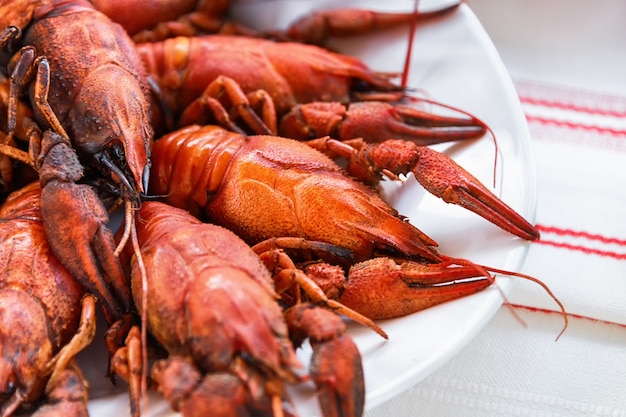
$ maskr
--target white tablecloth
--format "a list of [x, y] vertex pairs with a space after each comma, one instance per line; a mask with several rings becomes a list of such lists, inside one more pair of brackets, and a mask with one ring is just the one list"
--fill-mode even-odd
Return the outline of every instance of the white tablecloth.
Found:
[[606, 0], [595, 3], [572, 1], [474, 0], [469, 2], [491, 36], [513, 78], [529, 124], [538, 180], [537, 211], [536, 222], [542, 233], [541, 239], [532, 244], [522, 271], [545, 281], [563, 302], [570, 315], [569, 329], [555, 342], [563, 322], [553, 303], [540, 288], [531, 283], [517, 280], [509, 299], [515, 313], [526, 323], [524, 327], [505, 305], [481, 333], [455, 357], [424, 380], [397, 397], [367, 413], [367, 417], [408, 416], [626, 416], [626, 185], [626, 62], [624, 53], [626, 42], [623, 20], [626, 15], [626, 2]]

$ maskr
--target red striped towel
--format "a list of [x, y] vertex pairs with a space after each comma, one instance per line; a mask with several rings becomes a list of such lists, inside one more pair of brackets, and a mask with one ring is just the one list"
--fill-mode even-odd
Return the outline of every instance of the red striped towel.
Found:
[[[537, 174], [537, 226], [542, 234], [541, 239], [531, 246], [523, 271], [544, 280], [562, 300], [570, 313], [626, 324], [626, 98], [520, 81], [515, 84], [530, 128]], [[527, 283], [521, 283], [511, 295], [510, 302], [537, 307], [553, 308], [548, 300], [542, 300], [541, 291]]]
[[542, 235], [539, 241], [532, 243], [522, 271], [543, 280], [563, 302], [571, 316], [568, 330], [555, 342], [563, 324], [558, 308], [542, 289], [533, 283], [517, 279], [508, 300], [518, 307], [513, 310], [527, 323], [524, 328], [507, 307], [500, 309], [484, 330], [457, 355], [427, 378], [399, 396], [369, 412], [366, 417], [401, 416], [446, 416], [469, 417], [524, 416], [626, 416], [626, 262], [626, 97], [617, 97], [569, 88], [519, 81], [515, 84], [529, 124], [537, 175], [537, 223]]

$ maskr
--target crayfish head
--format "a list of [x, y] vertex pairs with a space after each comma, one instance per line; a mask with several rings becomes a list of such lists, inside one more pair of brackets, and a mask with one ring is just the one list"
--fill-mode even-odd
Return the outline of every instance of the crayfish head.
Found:
[[41, 303], [21, 289], [5, 288], [0, 293], [0, 416], [9, 415], [23, 403], [32, 402], [42, 395], [47, 381], [46, 370], [48, 363], [52, 357], [52, 347], [46, 326], [47, 319]]
[[132, 201], [134, 207], [139, 207], [141, 194], [146, 194], [150, 163], [150, 150], [154, 136], [154, 131], [150, 122], [150, 103], [148, 99], [147, 90], [140, 81], [139, 75], [131, 73], [118, 66], [112, 65], [103, 65], [89, 73], [67, 116], [73, 122], [67, 126], [68, 132], [79, 155], [86, 165], [95, 164], [95, 168], [110, 179], [122, 198]]

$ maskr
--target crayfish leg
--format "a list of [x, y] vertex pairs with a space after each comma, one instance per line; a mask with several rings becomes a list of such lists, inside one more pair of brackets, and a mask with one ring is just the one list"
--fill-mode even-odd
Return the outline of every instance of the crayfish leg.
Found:
[[60, 372], [55, 386], [48, 394], [48, 402], [38, 409], [31, 417], [55, 417], [59, 416], [74, 417], [89, 417], [87, 405], [88, 399], [88, 383], [74, 360]]
[[86, 347], [91, 344], [95, 336], [96, 330], [96, 300], [92, 295], [88, 294], [82, 299], [82, 307], [79, 327], [76, 333], [72, 338], [59, 352], [50, 362], [47, 366], [52, 366], [51, 374], [46, 387], [47, 394], [56, 389], [62, 374], [63, 370], [67, 368], [76, 355]]
[[[186, 126], [199, 123], [206, 124], [206, 120], [201, 116], [207, 113], [211, 114], [221, 127], [241, 134], [245, 134], [242, 127], [234, 123], [234, 119], [240, 118], [255, 134], [275, 135], [277, 131], [276, 111], [273, 100], [265, 90], [258, 90], [246, 94], [234, 79], [224, 76], [219, 76], [209, 84], [200, 97], [190, 104], [183, 113], [180, 119], [180, 126]], [[229, 113], [219, 99], [225, 96], [233, 107]], [[260, 108], [260, 117], [255, 108]]]
[[9, 135], [12, 135], [15, 129], [18, 97], [19, 93], [34, 79], [33, 98], [33, 105], [43, 118], [48, 124], [52, 130], [66, 138], [70, 138], [48, 102], [48, 98], [50, 87], [50, 65], [47, 59], [41, 56], [36, 56], [36, 50], [32, 47], [23, 47], [10, 62], [11, 72], [10, 83], [9, 110], [9, 118], [8, 123]]
[[371, 329], [384, 338], [388, 340], [388, 336], [385, 331], [368, 317], [352, 309], [333, 299], [329, 299], [322, 288], [304, 272], [296, 267], [292, 260], [283, 252], [278, 249], [258, 255], [272, 273], [274, 281], [277, 283], [276, 288], [278, 293], [287, 289], [295, 285], [298, 290], [302, 290], [312, 302], [321, 305], [358, 323]]
[[124, 346], [119, 348], [112, 356], [110, 366], [110, 372], [120, 377], [129, 383], [131, 416], [140, 417], [142, 390], [143, 365], [142, 350], [141, 333], [137, 326], [133, 326], [128, 333]]

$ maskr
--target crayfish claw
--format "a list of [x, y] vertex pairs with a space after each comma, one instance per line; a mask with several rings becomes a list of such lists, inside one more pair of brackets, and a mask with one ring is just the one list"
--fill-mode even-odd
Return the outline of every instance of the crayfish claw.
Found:
[[[38, 158], [40, 181], [42, 187], [41, 206], [43, 225], [52, 251], [62, 264], [92, 293], [102, 302], [106, 320], [111, 323], [120, 318], [121, 314], [130, 310], [131, 296], [118, 258], [114, 255], [115, 243], [112, 232], [105, 226], [109, 220], [108, 213], [93, 188], [89, 185], [76, 183], [82, 176], [83, 170], [74, 151], [66, 138], [48, 130], [44, 134], [41, 147], [42, 153]], [[75, 222], [79, 227], [67, 228], [67, 218]]]
[[290, 337], [296, 347], [300, 346], [304, 339], [308, 337], [313, 349], [313, 355], [311, 361], [310, 375], [317, 388], [320, 407], [324, 417], [355, 417], [362, 416], [364, 411], [365, 395], [364, 377], [360, 353], [354, 341], [345, 334], [346, 326], [339, 316], [330, 311], [312, 304], [302, 303], [288, 309], [284, 314], [288, 325]]
[[405, 174], [412, 172], [419, 183], [430, 193], [442, 199], [448, 203], [458, 205], [479, 215], [504, 230], [521, 238], [532, 241], [539, 238], [539, 233], [536, 228], [494, 194], [477, 179], [448, 156], [424, 146], [419, 146], [411, 142], [400, 140], [388, 140], [378, 144], [367, 145], [352, 156], [351, 164], [354, 165], [353, 170], [369, 167], [373, 172], [378, 173], [388, 170], [395, 174]]
[[493, 279], [486, 270], [469, 262], [461, 263], [449, 258], [442, 262], [425, 264], [412, 261], [402, 261], [384, 257], [368, 259], [351, 267], [346, 278], [341, 271], [333, 271], [334, 267], [321, 264], [311, 264], [304, 271], [317, 283], [327, 289], [333, 285], [340, 285], [338, 301], [346, 307], [374, 320], [381, 320], [405, 316], [439, 304], [473, 294], [487, 288], [493, 283]]
[[324, 417], [357, 416], [363, 415], [365, 396], [364, 378], [361, 363], [361, 358], [356, 344], [346, 335], [335, 339], [314, 345], [314, 351], [311, 364], [311, 376], [317, 387], [320, 406]]
[[271, 417], [273, 414], [271, 402], [265, 398], [253, 399], [243, 380], [234, 374], [221, 372], [202, 376], [190, 362], [180, 357], [172, 357], [156, 362], [152, 370], [152, 377], [157, 384], [159, 391], [171, 405], [173, 410], [178, 411], [184, 416], [188, 417], [203, 416], [209, 415], [219, 417], [248, 417], [252, 416]]
[[385, 13], [362, 9], [348, 8], [313, 12], [302, 17], [290, 25], [284, 36], [287, 40], [318, 45], [324, 45], [329, 37], [333, 36], [344, 37], [353, 36], [375, 32], [379, 30], [391, 28], [417, 21], [432, 19], [445, 15], [455, 10], [461, 4], [460, 2], [431, 12]]
[[447, 202], [461, 206], [479, 215], [504, 230], [526, 240], [532, 241], [539, 238], [539, 233], [536, 228], [484, 186], [481, 182], [460, 166], [448, 156], [425, 147], [418, 149], [419, 158], [413, 172], [416, 178], [425, 189]]
[[316, 102], [299, 105], [295, 107], [281, 119], [280, 132], [284, 136], [301, 140], [308, 140], [328, 136], [341, 140], [360, 138], [369, 143], [379, 143], [390, 138], [402, 139], [414, 142], [419, 145], [427, 145], [482, 137], [487, 131], [487, 127], [477, 119], [465, 114], [461, 117], [437, 115], [408, 105], [394, 104], [384, 101], [351, 102], [348, 106], [335, 102]]

